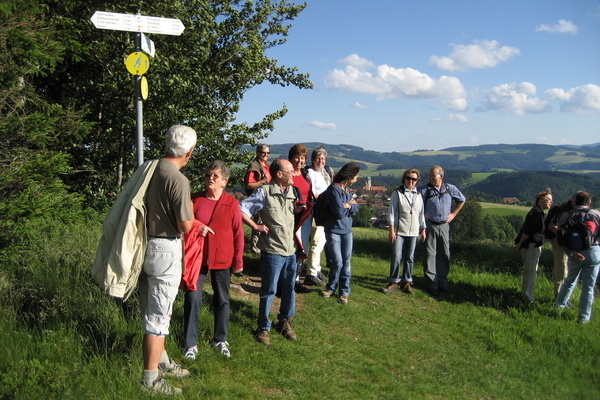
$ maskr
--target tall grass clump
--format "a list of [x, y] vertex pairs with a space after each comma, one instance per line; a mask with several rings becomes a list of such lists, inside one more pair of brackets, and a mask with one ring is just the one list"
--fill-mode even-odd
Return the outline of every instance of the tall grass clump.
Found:
[[138, 328], [132, 321], [137, 321], [137, 311], [103, 294], [91, 280], [90, 269], [100, 233], [98, 221], [94, 219], [80, 223], [65, 224], [50, 218], [38, 218], [27, 222], [18, 229], [19, 240], [12, 246], [4, 250], [1, 258], [0, 281], [3, 287], [0, 296], [4, 318], [2, 318], [3, 332], [14, 332], [14, 335], [1, 335], [2, 354], [6, 355], [0, 365], [0, 399], [9, 394], [19, 393], [26, 398], [28, 393], [39, 393], [34, 398], [38, 398], [47, 389], [49, 398], [67, 392], [74, 377], [90, 362], [97, 357], [107, 361], [116, 354], [127, 354], [133, 345], [139, 348]]

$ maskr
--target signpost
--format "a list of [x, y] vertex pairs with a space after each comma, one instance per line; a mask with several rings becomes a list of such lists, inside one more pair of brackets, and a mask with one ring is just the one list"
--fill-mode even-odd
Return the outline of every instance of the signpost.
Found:
[[125, 61], [126, 69], [134, 76], [135, 88], [136, 121], [137, 141], [137, 149], [138, 165], [143, 164], [143, 112], [142, 101], [148, 97], [148, 84], [146, 79], [143, 75], [149, 69], [149, 58], [141, 51], [146, 51], [150, 56], [154, 57], [154, 43], [142, 33], [153, 33], [179, 36], [184, 31], [185, 27], [179, 19], [145, 16], [139, 14], [127, 14], [97, 11], [91, 16], [91, 21], [96, 28], [121, 31], [136, 32], [135, 43], [135, 52], [130, 54]]
[[92, 15], [91, 20], [95, 27], [99, 29], [149, 33], [163, 34], [179, 36], [183, 32], [185, 28], [183, 24], [179, 19], [146, 16], [139, 14], [127, 14], [108, 12], [97, 11]]

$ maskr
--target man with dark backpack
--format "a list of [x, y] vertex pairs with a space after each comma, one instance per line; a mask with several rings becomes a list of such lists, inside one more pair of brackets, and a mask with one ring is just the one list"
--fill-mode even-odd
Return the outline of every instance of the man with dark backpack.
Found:
[[[580, 300], [579, 319], [580, 324], [590, 322], [594, 295], [594, 289], [600, 265], [600, 245], [598, 236], [600, 224], [600, 212], [591, 208], [591, 195], [587, 192], [577, 192], [573, 199], [573, 211], [563, 214], [559, 221], [557, 234], [559, 242], [563, 243], [569, 253], [568, 268], [568, 274], [560, 290], [554, 306], [559, 309], [564, 309], [567, 304], [580, 276], [582, 281], [582, 288]], [[579, 246], [574, 238], [576, 232], [579, 232], [580, 239]]]
[[554, 298], [556, 298], [567, 274], [567, 266], [568, 256], [564, 249], [558, 244], [557, 235], [557, 225], [559, 220], [563, 213], [571, 211], [573, 208], [571, 199], [559, 205], [553, 206], [548, 212], [544, 223], [545, 229], [544, 234], [545, 238], [551, 241], [553, 257], [553, 269], [554, 291]]

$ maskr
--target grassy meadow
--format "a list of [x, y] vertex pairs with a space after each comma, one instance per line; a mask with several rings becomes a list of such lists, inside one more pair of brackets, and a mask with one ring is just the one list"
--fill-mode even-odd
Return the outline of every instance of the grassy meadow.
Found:
[[531, 208], [527, 206], [521, 206], [506, 204], [495, 203], [479, 202], [483, 210], [484, 214], [489, 215], [507, 216], [508, 215], [518, 215], [524, 218]]
[[[389, 269], [390, 248], [385, 231], [358, 227], [354, 232], [352, 293], [348, 305], [320, 297], [318, 291], [298, 295], [295, 327], [299, 340], [291, 343], [273, 331], [269, 348], [254, 341], [251, 332], [255, 328], [258, 294], [252, 291], [258, 281], [258, 259], [248, 255], [244, 277], [235, 277], [233, 282], [248, 290], [243, 294], [233, 290], [230, 328], [231, 360], [218, 355], [210, 345], [213, 320], [208, 289], [201, 318], [201, 339], [197, 361], [183, 363], [194, 375], [184, 380], [169, 379], [172, 384], [183, 388], [185, 398], [196, 399], [600, 399], [600, 316], [585, 325], [576, 324], [576, 309], [559, 312], [552, 308], [552, 282], [548, 279], [552, 255], [546, 248], [541, 260], [543, 265], [536, 288], [537, 304], [525, 307], [516, 296], [520, 283], [520, 260], [507, 243], [454, 243], [450, 293], [435, 299], [423, 292], [422, 246], [418, 246], [415, 273], [416, 294], [411, 296], [398, 292], [387, 295], [381, 294]], [[142, 370], [141, 333], [136, 297], [123, 304], [107, 297], [90, 279], [89, 271], [100, 231], [99, 222], [69, 227], [47, 221], [35, 230], [24, 232], [24, 247], [3, 255], [0, 273], [0, 399], [137, 399], [143, 397], [138, 383]], [[173, 312], [172, 334], [167, 340], [169, 354], [177, 360], [182, 360], [181, 338], [183, 309], [180, 297]], [[572, 301], [578, 306], [578, 290]]]

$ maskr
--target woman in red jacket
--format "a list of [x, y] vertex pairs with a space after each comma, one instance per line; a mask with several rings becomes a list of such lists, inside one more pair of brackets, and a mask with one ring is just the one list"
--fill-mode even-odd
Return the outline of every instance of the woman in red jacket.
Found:
[[224, 162], [215, 160], [205, 168], [206, 191], [192, 194], [194, 215], [197, 222], [194, 229], [185, 237], [186, 259], [186, 268], [183, 278], [183, 285], [185, 290], [184, 305], [184, 333], [185, 359], [196, 359], [198, 338], [199, 316], [202, 300], [202, 290], [209, 271], [213, 290], [214, 328], [213, 346], [225, 357], [230, 357], [227, 338], [230, 309], [229, 302], [229, 288], [231, 280], [231, 273], [240, 273], [243, 267], [244, 233], [239, 202], [224, 191], [230, 175], [230, 170]]

